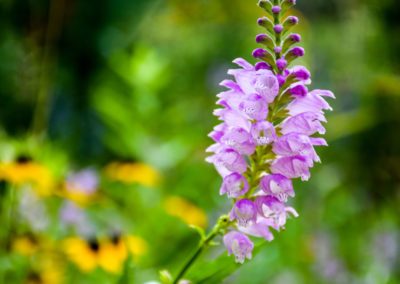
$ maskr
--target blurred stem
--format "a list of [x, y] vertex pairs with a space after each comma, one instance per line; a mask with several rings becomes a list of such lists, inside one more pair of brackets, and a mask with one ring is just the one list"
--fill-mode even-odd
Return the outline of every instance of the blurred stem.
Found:
[[218, 220], [216, 224], [211, 231], [205, 238], [201, 240], [199, 245], [198, 247], [192, 256], [186, 263], [182, 268], [176, 277], [173, 282], [173, 284], [177, 284], [178, 282], [184, 275], [187, 271], [195, 262], [200, 255], [201, 255], [202, 251], [208, 247], [213, 239], [220, 234], [223, 234], [228, 227], [234, 223], [229, 220], [229, 218], [227, 215], [222, 215]]
[[6, 216], [5, 217], [5, 224], [4, 247], [6, 247], [8, 242], [10, 239], [12, 232], [13, 221], [14, 215], [15, 195], [15, 187], [10, 185], [7, 186], [7, 191], [8, 193], [5, 202], [8, 206], [5, 208], [4, 212]]
[[52, 69], [56, 62], [56, 57], [53, 51], [53, 47], [60, 36], [62, 28], [64, 9], [65, 11], [65, 0], [51, 0], [50, 5], [48, 21], [46, 30], [45, 41], [41, 63], [39, 83], [36, 106], [33, 114], [32, 135], [35, 137], [42, 136], [45, 132], [47, 128], [49, 100], [50, 94]]

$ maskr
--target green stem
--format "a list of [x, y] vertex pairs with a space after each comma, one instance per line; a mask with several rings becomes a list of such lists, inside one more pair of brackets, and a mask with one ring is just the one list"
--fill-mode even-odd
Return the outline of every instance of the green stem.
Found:
[[202, 239], [198, 247], [192, 256], [185, 264], [177, 275], [172, 283], [177, 284], [180, 279], [182, 278], [189, 268], [193, 265], [204, 249], [208, 247], [210, 243], [214, 238], [220, 234], [223, 234], [224, 230], [232, 224], [233, 223], [229, 221], [228, 215], [224, 215], [219, 218], [219, 219], [216, 224], [206, 238]]

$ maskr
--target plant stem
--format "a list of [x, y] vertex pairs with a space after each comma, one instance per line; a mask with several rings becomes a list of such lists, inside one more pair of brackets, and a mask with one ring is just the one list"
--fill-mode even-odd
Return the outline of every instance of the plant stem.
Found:
[[219, 218], [219, 219], [216, 224], [211, 231], [205, 238], [201, 240], [199, 245], [198, 247], [192, 256], [186, 263], [175, 278], [173, 282], [171, 283], [176, 284], [177, 284], [180, 279], [182, 278], [189, 268], [193, 265], [196, 260], [200, 255], [204, 249], [208, 246], [213, 239], [220, 234], [222, 234], [224, 230], [232, 224], [233, 223], [229, 221], [228, 215], [224, 215]]

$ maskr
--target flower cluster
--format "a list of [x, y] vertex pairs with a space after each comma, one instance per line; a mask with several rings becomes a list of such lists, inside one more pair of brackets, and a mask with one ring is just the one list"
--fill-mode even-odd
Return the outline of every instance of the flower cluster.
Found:
[[289, 197], [295, 196], [291, 179], [309, 180], [310, 174], [309, 168], [320, 160], [313, 146], [327, 146], [326, 140], [313, 136], [325, 133], [325, 129], [321, 122], [326, 122], [323, 110], [332, 110], [323, 97], [335, 98], [332, 92], [324, 90], [309, 91], [307, 86], [311, 83], [309, 70], [302, 66], [289, 67], [293, 60], [304, 55], [304, 49], [296, 45], [301, 39], [300, 35], [289, 33], [290, 28], [298, 23], [297, 17], [290, 16], [281, 21], [281, 16], [295, 4], [295, 0], [261, 0], [258, 4], [268, 12], [267, 17], [258, 19], [258, 24], [266, 29], [267, 34], [260, 34], [255, 38], [258, 43], [265, 45], [265, 49], [260, 48], [253, 51], [253, 56], [260, 61], [253, 66], [243, 59], [239, 58], [232, 61], [242, 68], [229, 70], [228, 74], [233, 76], [235, 80], [225, 80], [220, 84], [228, 89], [218, 95], [218, 105], [223, 106], [213, 112], [222, 122], [208, 135], [216, 142], [206, 150], [214, 154], [205, 160], [214, 164], [223, 179], [220, 194], [225, 194], [235, 202], [230, 213], [230, 219], [238, 231], [228, 231], [224, 237], [224, 243], [230, 254], [234, 254], [237, 262], [243, 262], [246, 257], [250, 259], [254, 245], [247, 235], [264, 238], [270, 242], [273, 238], [270, 228], [278, 231], [284, 228], [288, 215], [298, 216], [297, 212], [286, 204]]

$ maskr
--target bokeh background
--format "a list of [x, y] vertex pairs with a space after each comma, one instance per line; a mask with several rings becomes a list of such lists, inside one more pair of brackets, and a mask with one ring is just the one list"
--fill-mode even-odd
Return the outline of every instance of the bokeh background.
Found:
[[[212, 141], [206, 136], [218, 121], [212, 115], [217, 93], [223, 89], [217, 85], [224, 78], [233, 58], [242, 57], [254, 63], [250, 53], [256, 46], [254, 36], [263, 31], [255, 22], [263, 13], [254, 0], [104, 0], [92, 1], [62, 0], [1, 0], [0, 5], [0, 189], [1, 209], [0, 283], [142, 283], [159, 279], [158, 272], [164, 268], [174, 275], [196, 246], [199, 236], [188, 224], [208, 229], [221, 214], [229, 210], [230, 202], [218, 194], [221, 179], [212, 166], [204, 162], [205, 150]], [[333, 90], [337, 99], [330, 102], [335, 111], [328, 113], [327, 138], [330, 147], [317, 149], [324, 164], [315, 165], [309, 182], [295, 181], [296, 198], [292, 202], [301, 217], [289, 220], [285, 232], [275, 233], [276, 239], [222, 283], [400, 283], [400, 43], [399, 0], [299, 0], [294, 12], [301, 20], [295, 31], [301, 33], [307, 53], [300, 61], [312, 71], [313, 87]], [[226, 251], [221, 246], [210, 249], [201, 261], [210, 261]], [[219, 268], [224, 269], [234, 258], [226, 258]], [[188, 272], [195, 280], [197, 267]]]

